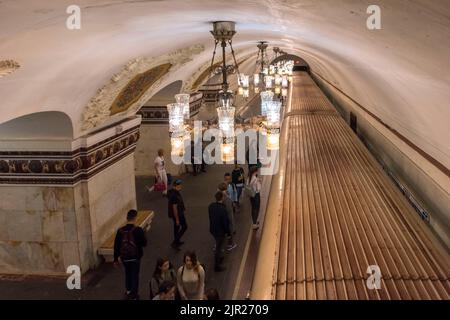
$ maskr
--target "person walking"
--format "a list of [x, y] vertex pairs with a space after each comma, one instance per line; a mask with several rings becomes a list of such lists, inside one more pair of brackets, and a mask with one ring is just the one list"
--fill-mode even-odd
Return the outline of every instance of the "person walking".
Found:
[[168, 195], [168, 212], [169, 218], [172, 218], [173, 220], [174, 239], [171, 246], [178, 251], [180, 250], [180, 246], [185, 243], [180, 239], [184, 234], [188, 228], [185, 216], [185, 211], [186, 213], [184, 202], [180, 191], [182, 190], [182, 180], [178, 179], [174, 181], [173, 186]]
[[230, 232], [227, 236], [228, 242], [227, 251], [230, 251], [237, 247], [236, 243], [234, 243], [233, 239], [233, 235], [236, 233], [235, 228], [234, 210], [233, 203], [232, 199], [228, 196], [228, 187], [226, 183], [220, 183], [217, 190], [223, 193], [223, 201], [222, 201], [226, 208], [228, 220], [229, 222], [229, 228]]
[[115, 237], [114, 246], [114, 264], [116, 267], [119, 263], [119, 258], [123, 265], [125, 272], [125, 276], [126, 298], [129, 299], [135, 300], [139, 299], [139, 283], [140, 263], [143, 256], [143, 249], [147, 244], [147, 240], [144, 231], [141, 227], [135, 225], [138, 212], [135, 210], [130, 210], [127, 214], [127, 224], [118, 230]]
[[245, 183], [245, 176], [244, 169], [239, 165], [241, 164], [236, 163], [234, 168], [231, 174], [232, 178], [232, 183], [236, 191], [236, 201], [235, 206], [236, 208], [240, 208], [240, 200]]
[[188, 251], [184, 255], [183, 262], [183, 266], [180, 267], [177, 272], [177, 282], [178, 290], [182, 300], [202, 300], [204, 296], [205, 278], [205, 273], [204, 268], [200, 264], [197, 259], [195, 252]]
[[260, 208], [260, 199], [261, 183], [260, 179], [258, 175], [258, 166], [254, 166], [250, 168], [247, 189], [248, 187], [251, 204], [251, 211], [252, 215], [253, 229], [255, 230], [259, 228], [259, 222], [258, 220]]
[[160, 287], [165, 281], [169, 281], [176, 282], [176, 272], [173, 267], [169, 259], [167, 258], [159, 258], [156, 264], [149, 287], [150, 287], [150, 299], [153, 299], [158, 292]]
[[257, 166], [260, 169], [262, 165], [260, 161], [259, 154], [259, 143], [255, 140], [251, 140], [249, 147], [246, 152], [246, 159], [248, 166], [248, 172], [253, 166]]
[[222, 191], [218, 191], [215, 195], [215, 202], [211, 203], [208, 208], [209, 216], [210, 228], [210, 232], [214, 238], [216, 243], [215, 252], [215, 271], [218, 272], [225, 270], [221, 265], [223, 261], [222, 249], [227, 239], [227, 235], [231, 234], [229, 221], [226, 207], [223, 202], [224, 198], [224, 194]]
[[195, 152], [195, 144], [193, 140], [191, 142], [191, 159], [192, 169], [192, 173], [195, 177], [197, 175], [198, 165], [197, 166], [195, 159], [196, 161]]
[[[159, 148], [158, 152], [158, 156], [157, 156], [154, 161], [155, 179], [156, 183], [162, 183], [165, 187], [163, 191], [162, 192], [163, 195], [167, 195], [168, 189], [168, 177], [167, 172], [165, 166], [164, 154], [164, 150]], [[149, 187], [147, 185], [147, 189], [150, 193], [151, 192], [155, 189], [155, 186]]]
[[225, 173], [224, 176], [224, 181], [226, 184], [227, 185], [228, 197], [232, 200], [233, 208], [235, 208], [235, 204], [237, 201], [237, 190], [233, 184], [232, 181], [232, 177], [230, 173]]

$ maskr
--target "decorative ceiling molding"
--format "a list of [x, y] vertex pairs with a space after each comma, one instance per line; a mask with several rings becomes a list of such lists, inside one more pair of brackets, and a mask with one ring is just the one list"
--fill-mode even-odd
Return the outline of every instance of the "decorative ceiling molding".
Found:
[[[205, 50], [204, 44], [197, 44], [157, 57], [140, 57], [132, 60], [126, 64], [120, 72], [114, 75], [108, 83], [98, 90], [96, 96], [92, 98], [86, 107], [83, 113], [81, 126], [83, 133], [99, 126], [112, 117], [126, 112], [126, 115], [136, 113], [142, 105], [150, 99], [157, 91], [162, 83], [167, 77], [169, 73], [174, 72], [187, 63], [193, 60], [193, 56], [199, 54]], [[166, 72], [152, 82], [148, 80], [145, 76], [153, 69], [159, 67], [164, 69], [163, 65], [170, 66]], [[137, 86], [142, 90], [132, 95], [126, 90], [137, 79], [143, 80], [146, 79], [146, 86]], [[121, 95], [128, 95], [128, 103], [122, 104]], [[119, 105], [125, 107], [117, 109]]]
[[158, 66], [138, 75], [130, 81], [126, 87], [121, 90], [120, 94], [116, 98], [113, 103], [110, 109], [112, 115], [123, 112], [129, 109], [155, 82], [169, 72], [169, 71], [172, 66], [169, 62]]
[[[211, 63], [209, 62], [207, 63], [206, 63], [193, 74], [192, 75], [187, 81], [185, 81], [182, 89], [181, 92], [193, 92], [197, 91], [200, 86], [206, 81], [207, 81], [209, 74], [210, 76], [210, 71]], [[238, 61], [238, 65], [240, 65], [246, 61], [254, 55], [255, 54], [248, 54], [248, 55], [241, 59], [242, 60], [237, 59]], [[214, 64], [213, 68], [220, 66], [220, 62], [219, 62], [215, 64]]]
[[13, 60], [0, 60], [0, 78], [1, 78], [10, 74], [20, 68], [20, 64], [17, 62]]

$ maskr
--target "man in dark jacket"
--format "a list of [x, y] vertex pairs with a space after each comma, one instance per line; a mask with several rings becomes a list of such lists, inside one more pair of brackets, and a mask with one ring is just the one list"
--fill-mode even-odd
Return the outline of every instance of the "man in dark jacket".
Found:
[[181, 193], [182, 187], [182, 180], [178, 179], [173, 183], [173, 188], [169, 191], [168, 196], [168, 214], [171, 219], [173, 219], [174, 236], [174, 240], [171, 245], [175, 249], [178, 251], [180, 250], [180, 246], [185, 243], [181, 239], [181, 238], [188, 228], [185, 216], [186, 209], [184, 203]]
[[227, 235], [230, 234], [228, 214], [225, 206], [223, 203], [223, 198], [224, 196], [222, 192], [218, 191], [215, 195], [216, 202], [210, 204], [208, 209], [209, 213], [210, 227], [210, 232], [214, 237], [216, 242], [215, 257], [215, 271], [218, 272], [225, 270], [221, 265], [222, 261], [223, 261], [222, 250], [227, 238]]
[[114, 264], [118, 265], [120, 257], [120, 260], [124, 266], [125, 274], [126, 298], [135, 300], [139, 298], [138, 294], [140, 265], [140, 262], [143, 255], [143, 249], [147, 244], [147, 240], [143, 229], [135, 225], [138, 212], [135, 210], [130, 210], [127, 214], [127, 225], [118, 230], [115, 238], [114, 247]]

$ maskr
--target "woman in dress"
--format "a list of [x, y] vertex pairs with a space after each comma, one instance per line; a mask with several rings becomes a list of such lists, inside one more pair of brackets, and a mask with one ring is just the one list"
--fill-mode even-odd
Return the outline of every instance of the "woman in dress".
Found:
[[[162, 193], [164, 194], [162, 195], [167, 195], [168, 187], [168, 181], [167, 174], [165, 166], [164, 151], [163, 149], [159, 149], [158, 152], [158, 156], [155, 158], [154, 163], [155, 174], [155, 178], [157, 182], [161, 182], [165, 185], [165, 189]], [[154, 186], [150, 187], [147, 187], [148, 191], [151, 192], [154, 190]]]

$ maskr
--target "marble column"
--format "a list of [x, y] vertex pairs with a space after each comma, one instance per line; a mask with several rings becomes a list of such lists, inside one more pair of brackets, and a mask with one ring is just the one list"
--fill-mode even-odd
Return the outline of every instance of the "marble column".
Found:
[[33, 149], [24, 141], [18, 141], [13, 151], [0, 149], [0, 274], [30, 274], [53, 275], [65, 274], [67, 267], [71, 265], [79, 265], [83, 273], [99, 264], [101, 260], [97, 253], [99, 246], [124, 222], [126, 213], [129, 209], [136, 208], [134, 161], [134, 151], [140, 135], [139, 131], [141, 118], [136, 117], [111, 126], [93, 134], [75, 140], [65, 146], [58, 142], [53, 145], [51, 141], [39, 144], [33, 143]]

